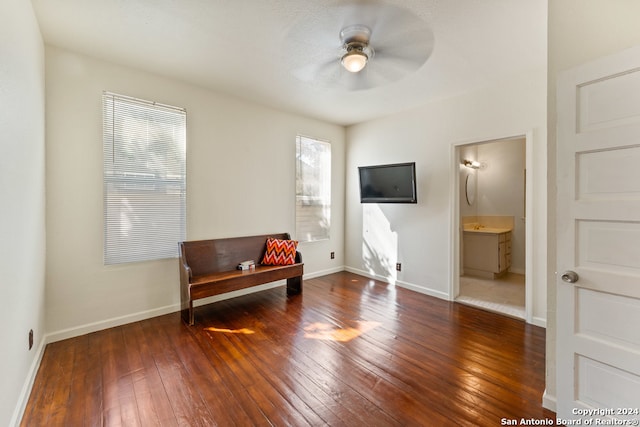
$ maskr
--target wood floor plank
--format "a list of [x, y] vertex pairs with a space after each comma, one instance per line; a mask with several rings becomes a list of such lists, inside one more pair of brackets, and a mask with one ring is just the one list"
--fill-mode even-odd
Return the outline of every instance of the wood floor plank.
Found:
[[[256, 329], [265, 328], [265, 335], [271, 337], [266, 348], [270, 353], [275, 348], [283, 348], [284, 354], [281, 360], [286, 361], [290, 364], [296, 362], [303, 363], [303, 372], [315, 375], [316, 383], [324, 387], [330, 385], [325, 394], [331, 396], [331, 401], [322, 403], [335, 408], [338, 404], [342, 409], [349, 408], [349, 413], [344, 416], [350, 421], [344, 425], [354, 425], [354, 421], [362, 421], [358, 425], [395, 425], [400, 423], [382, 411], [374, 404], [360, 395], [357, 390], [363, 388], [356, 385], [351, 381], [343, 383], [340, 373], [329, 365], [317, 363], [318, 360], [324, 362], [333, 358], [328, 354], [322, 352], [323, 343], [315, 341], [309, 341], [317, 347], [310, 350], [298, 351], [297, 346], [292, 344], [291, 339], [305, 341], [299, 325], [304, 324], [298, 304], [276, 305], [265, 293], [254, 297], [260, 301], [254, 301], [246, 306], [252, 317], [263, 321], [254, 325]], [[232, 313], [236, 312], [237, 308], [232, 306], [226, 311], [217, 310], [217, 317], [226, 322], [235, 317]], [[274, 315], [274, 310], [280, 310], [281, 315]], [[232, 301], [227, 304], [238, 304]]]
[[271, 383], [265, 378], [264, 374], [251, 359], [246, 356], [239, 347], [232, 342], [231, 337], [225, 336], [215, 342], [215, 350], [224, 357], [237, 379], [246, 389], [268, 420], [276, 425], [300, 425], [313, 424], [305, 418], [305, 414], [318, 424], [319, 420], [311, 411], [306, 411], [306, 407], [296, 407], [286, 398], [287, 393], [274, 384], [278, 382], [278, 376], [274, 376]]
[[197, 389], [191, 386], [191, 379], [169, 337], [170, 334], [175, 333], [174, 329], [184, 330], [178, 320], [174, 315], [174, 321], [170, 323], [160, 319], [156, 325], [151, 322], [141, 322], [144, 333], [149, 340], [149, 351], [153, 354], [156, 366], [177, 421], [177, 425], [183, 425], [204, 426], [215, 425], [214, 417], [211, 413], [206, 402], [204, 402]]
[[105, 338], [100, 341], [100, 353], [102, 368], [103, 394], [104, 419], [106, 425], [117, 425], [140, 426], [141, 422], [138, 414], [132, 378], [122, 332], [123, 328], [113, 328], [105, 331]]
[[306, 280], [303, 294], [289, 297], [278, 288], [198, 307], [195, 326], [187, 327], [175, 313], [47, 345], [21, 425], [28, 426], [109, 425], [176, 426], [180, 425], [299, 426], [490, 426], [501, 425], [501, 418], [554, 419], [555, 414], [541, 407], [544, 386], [545, 330], [511, 318], [438, 299], [353, 274], [344, 272]]
[[154, 355], [150, 348], [140, 322], [136, 322], [122, 327], [125, 345], [130, 367], [137, 406], [142, 424], [146, 426], [159, 426], [176, 424], [176, 419], [155, 363]]
[[[228, 387], [224, 379], [220, 375], [214, 363], [218, 359], [214, 356], [206, 353], [207, 346], [198, 350], [193, 345], [197, 343], [192, 334], [182, 332], [171, 335], [172, 343], [186, 370], [191, 380], [191, 385], [197, 389], [203, 400], [207, 404], [216, 424], [221, 425], [232, 425], [236, 423], [243, 425], [248, 425], [252, 422], [249, 417]], [[185, 331], [189, 331], [193, 329], [181, 324]]]
[[[336, 411], [336, 405], [327, 405], [325, 400], [321, 398], [327, 394], [306, 376], [302, 374], [299, 367], [292, 368], [293, 359], [290, 353], [285, 350], [290, 347], [271, 339], [268, 334], [263, 331], [264, 323], [253, 324], [252, 334], [240, 335], [229, 335], [228, 339], [233, 342], [246, 359], [260, 370], [260, 375], [267, 379], [290, 404], [298, 409], [308, 422], [314, 425], [326, 424], [331, 425], [348, 423], [352, 418], [353, 413], [345, 413], [340, 406]], [[289, 327], [281, 320], [287, 318], [283, 316], [271, 320], [270, 327], [285, 330]], [[257, 310], [252, 310], [253, 317], [260, 319], [260, 313], [263, 309], [272, 310], [272, 306], [259, 305]], [[236, 324], [232, 318], [225, 318], [225, 322], [233, 329], [238, 330], [240, 325]], [[255, 351], [256, 341], [260, 341], [260, 345], [266, 351]], [[280, 374], [276, 377], [269, 374], [275, 370]]]
[[[59, 425], [63, 423], [66, 411], [66, 404], [68, 397], [68, 386], [70, 382], [74, 355], [78, 339], [73, 339], [57, 345], [48, 346], [43, 357], [43, 361], [38, 371], [34, 384], [34, 388], [42, 391], [35, 396], [34, 403], [31, 407], [27, 406], [25, 414], [34, 419], [42, 420], [43, 425]], [[53, 382], [60, 386], [52, 387], [47, 387]]]
[[[360, 395], [352, 382], [348, 383], [337, 373], [322, 363], [324, 357], [318, 357], [321, 353], [319, 349], [308, 350], [300, 349], [296, 346], [287, 345], [293, 333], [287, 332], [287, 328], [280, 328], [277, 323], [269, 334], [271, 342], [284, 349], [280, 356], [291, 368], [289, 372], [293, 371], [298, 377], [299, 383], [310, 389], [317, 390], [313, 393], [318, 399], [322, 396], [322, 403], [327, 406], [342, 419], [347, 421], [344, 425], [377, 425], [394, 425], [398, 421], [391, 418], [378, 407]], [[291, 316], [282, 316], [277, 319], [291, 319]], [[253, 311], [253, 316], [260, 316], [260, 312]], [[297, 319], [294, 323], [296, 328], [299, 322]], [[272, 315], [267, 317], [266, 318], [273, 319]]]

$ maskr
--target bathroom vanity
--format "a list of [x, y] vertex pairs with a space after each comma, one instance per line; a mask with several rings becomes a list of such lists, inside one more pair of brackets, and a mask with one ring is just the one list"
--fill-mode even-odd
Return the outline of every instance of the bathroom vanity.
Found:
[[463, 230], [463, 258], [464, 274], [474, 276], [493, 279], [502, 275], [507, 272], [511, 265], [511, 229], [503, 228], [494, 228], [477, 226], [467, 227]]

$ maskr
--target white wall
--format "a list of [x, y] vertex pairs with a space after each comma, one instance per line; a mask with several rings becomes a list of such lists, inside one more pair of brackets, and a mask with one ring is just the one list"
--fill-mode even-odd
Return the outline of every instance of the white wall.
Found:
[[[112, 266], [103, 266], [102, 167], [102, 126], [101, 95], [104, 90], [187, 108], [187, 239], [201, 239], [278, 232], [295, 232], [295, 138], [298, 133], [331, 141], [333, 158], [333, 208], [331, 240], [301, 245], [306, 276], [342, 269], [344, 190], [344, 128], [262, 107], [174, 80], [100, 61], [53, 47], [46, 47], [47, 115], [47, 327], [53, 340], [179, 309], [179, 283], [177, 259]], [[336, 260], [330, 260], [330, 251], [336, 251]]]
[[556, 148], [556, 87], [557, 77], [561, 72], [593, 60], [640, 44], [640, 32], [638, 28], [638, 16], [640, 16], [640, 3], [636, 0], [564, 0], [558, 2], [549, 0], [548, 11], [549, 16], [548, 25], [548, 143], [549, 187], [548, 191], [549, 219], [548, 281], [549, 285], [548, 299], [547, 356], [547, 387], [546, 391], [547, 405], [552, 407], [556, 392], [556, 365], [555, 360], [556, 342], [556, 276], [555, 272], [556, 260], [555, 206]]
[[[543, 256], [546, 245], [546, 68], [541, 68], [476, 92], [450, 99], [433, 102], [423, 107], [385, 118], [353, 126], [347, 129], [346, 214], [346, 265], [349, 270], [392, 281], [409, 288], [444, 298], [450, 298], [452, 267], [452, 232], [454, 197], [450, 181], [452, 176], [458, 173], [458, 163], [452, 157], [453, 145], [498, 139], [533, 132], [532, 171], [535, 197], [532, 201], [536, 214], [531, 223], [536, 231], [534, 245]], [[417, 168], [418, 205], [363, 205], [359, 203], [357, 167], [371, 164], [399, 162], [415, 160]], [[546, 259], [538, 253], [533, 258], [533, 318], [542, 325], [546, 316]], [[402, 272], [396, 273], [392, 268], [396, 261], [402, 263]], [[376, 245], [372, 250], [370, 242]]]
[[[5, 0], [0, 3], [0, 233], [0, 344], [0, 425], [12, 425], [19, 421], [27, 395], [41, 355], [44, 329], [45, 267], [45, 217], [44, 70], [44, 50], [40, 34], [30, 2], [21, 0]], [[34, 330], [34, 348], [28, 351], [28, 332]]]

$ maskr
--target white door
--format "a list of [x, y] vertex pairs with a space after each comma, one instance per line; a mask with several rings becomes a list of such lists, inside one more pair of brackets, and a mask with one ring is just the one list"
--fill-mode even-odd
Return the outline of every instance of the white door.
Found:
[[[558, 83], [558, 117], [557, 164], [558, 186], [557, 235], [558, 239], [557, 326], [557, 418], [576, 420], [582, 412], [584, 419], [609, 418], [640, 420], [640, 46], [579, 67], [562, 74]], [[588, 413], [588, 409], [599, 409], [594, 413]]]

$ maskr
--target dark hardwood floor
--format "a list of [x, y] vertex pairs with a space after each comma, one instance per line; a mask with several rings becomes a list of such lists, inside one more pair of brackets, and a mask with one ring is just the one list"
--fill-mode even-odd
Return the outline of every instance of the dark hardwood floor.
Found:
[[543, 409], [545, 330], [518, 320], [452, 303], [345, 272], [304, 281], [304, 294], [287, 298], [282, 287], [196, 308], [196, 325], [188, 328], [175, 313], [51, 344], [47, 346], [22, 422], [23, 426], [134, 426], [139, 425], [174, 426], [330, 425], [336, 426], [499, 426], [506, 419], [555, 419], [555, 413]]

